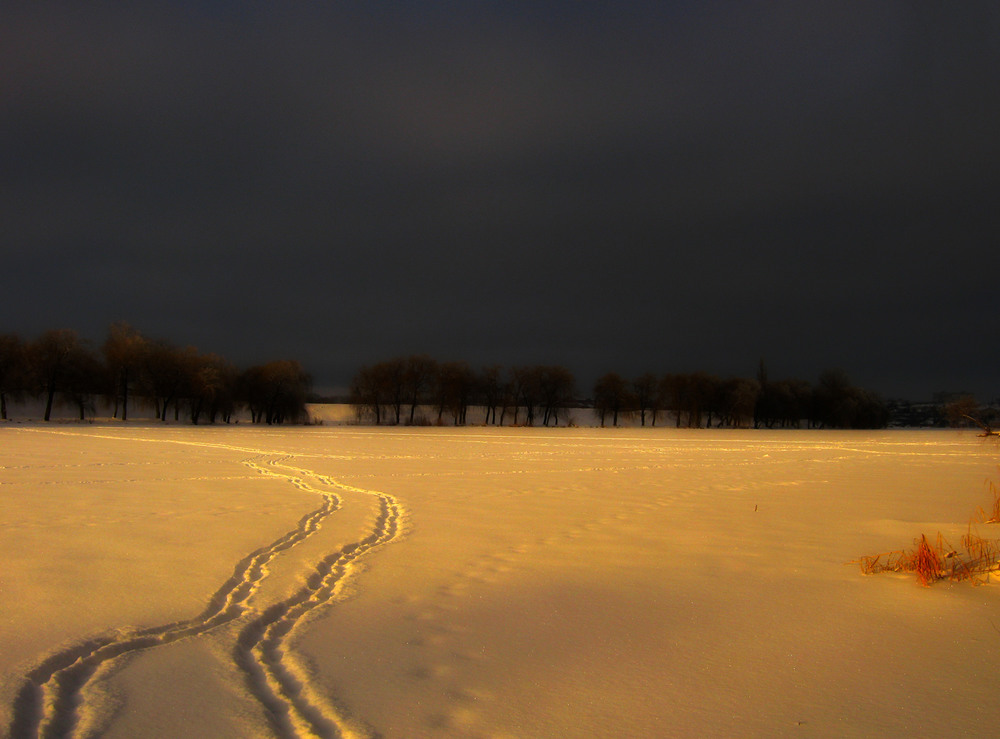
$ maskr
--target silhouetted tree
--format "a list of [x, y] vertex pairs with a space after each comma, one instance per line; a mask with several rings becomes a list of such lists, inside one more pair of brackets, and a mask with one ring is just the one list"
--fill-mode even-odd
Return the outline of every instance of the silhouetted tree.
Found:
[[856, 410], [851, 384], [846, 374], [841, 370], [827, 370], [820, 376], [818, 384], [814, 390], [813, 424], [836, 428], [850, 428], [852, 418]]
[[688, 397], [689, 427], [701, 427], [703, 413], [706, 417], [705, 427], [711, 427], [713, 415], [718, 414], [721, 406], [721, 381], [713, 375], [700, 371], [690, 375], [690, 391]]
[[311, 384], [310, 378], [298, 362], [293, 360], [279, 360], [248, 368], [244, 373], [242, 380], [243, 394], [251, 413], [251, 418], [253, 423], [281, 424], [287, 421], [296, 422], [305, 416], [305, 404]]
[[501, 369], [497, 364], [483, 368], [479, 378], [479, 390], [480, 400], [485, 410], [485, 423], [495, 425], [497, 421], [496, 413], [498, 407], [503, 401], [504, 384], [501, 378]]
[[412, 420], [417, 405], [421, 402], [423, 390], [429, 383], [421, 374], [422, 362], [416, 358], [394, 358], [361, 369], [354, 378], [351, 391], [352, 403], [359, 414], [373, 416], [377, 424], [387, 423], [400, 424], [403, 405], [410, 402], [410, 415]]
[[379, 365], [362, 366], [353, 377], [349, 391], [349, 399], [359, 420], [369, 415], [378, 426], [382, 423], [382, 406], [384, 402], [385, 384], [380, 376], [380, 369]]
[[572, 399], [575, 391], [575, 380], [573, 375], [567, 368], [560, 366], [543, 366], [537, 368], [540, 404], [543, 412], [543, 425], [548, 427], [551, 421], [554, 425], [558, 425], [558, 416], [560, 408], [565, 408]]
[[56, 392], [63, 389], [67, 370], [72, 356], [80, 349], [80, 341], [76, 332], [68, 329], [48, 330], [29, 347], [29, 363], [38, 390], [46, 399], [43, 419], [49, 422]]
[[616, 373], [612, 372], [604, 375], [596, 381], [593, 391], [594, 395], [594, 406], [599, 415], [601, 427], [604, 427], [607, 413], [612, 415], [612, 426], [618, 426], [619, 415], [628, 411], [632, 401], [627, 384], [623, 378]]
[[645, 427], [647, 411], [652, 413], [652, 426], [656, 425], [657, 414], [660, 409], [660, 401], [659, 383], [655, 375], [649, 373], [645, 373], [631, 382], [631, 390], [640, 419], [640, 425]]
[[847, 376], [842, 370], [828, 370], [822, 374], [813, 394], [812, 425], [833, 428], [877, 428], [884, 427], [888, 421], [888, 411], [879, 397], [852, 385]]
[[394, 417], [394, 425], [399, 425], [401, 421], [402, 407], [405, 401], [406, 391], [406, 360], [402, 358], [395, 358], [381, 363], [380, 374], [381, 380], [385, 386], [384, 393]]
[[659, 384], [662, 401], [664, 408], [675, 413], [675, 427], [680, 428], [682, 421], [682, 415], [688, 406], [689, 382], [689, 377], [683, 374], [671, 373], [663, 376]]
[[519, 406], [523, 406], [525, 411], [525, 424], [533, 427], [538, 410], [542, 410], [544, 424], [553, 420], [554, 406], [562, 398], [572, 397], [574, 382], [571, 372], [561, 367], [534, 365], [516, 367], [511, 370], [512, 386], [514, 393], [515, 425]]
[[444, 362], [438, 366], [437, 377], [435, 387], [436, 405], [438, 410], [437, 421], [441, 423], [443, 413], [447, 410], [452, 415], [454, 425], [464, 425], [466, 421], [467, 410], [475, 388], [475, 376], [465, 362]]
[[536, 411], [540, 397], [540, 386], [538, 369], [534, 366], [518, 366], [511, 370], [512, 387], [513, 391], [514, 424], [517, 425], [518, 421], [519, 410], [523, 405], [525, 412], [525, 425], [533, 426]]
[[720, 425], [739, 427], [749, 424], [753, 419], [760, 392], [760, 386], [757, 380], [745, 378], [731, 378], [720, 384], [722, 403], [720, 411]]
[[198, 353], [193, 347], [181, 349], [164, 340], [149, 341], [146, 349], [142, 354], [142, 364], [140, 370], [140, 383], [143, 395], [153, 404], [157, 419], [167, 421], [168, 409], [171, 403], [175, 403], [175, 415], [179, 415], [178, 399], [187, 388], [194, 365], [193, 359]]
[[947, 402], [944, 407], [944, 415], [949, 427], [958, 428], [980, 425], [978, 419], [982, 415], [975, 397], [969, 394], [964, 394]]
[[126, 323], [120, 322], [112, 325], [102, 348], [105, 361], [113, 386], [112, 393], [114, 404], [114, 417], [118, 416], [119, 398], [121, 402], [121, 417], [123, 421], [128, 421], [128, 410], [131, 387], [137, 380], [144, 361], [145, 353], [150, 345], [141, 333]]
[[437, 363], [427, 355], [412, 355], [406, 359], [402, 377], [403, 385], [403, 394], [408, 400], [410, 406], [409, 415], [409, 424], [413, 425], [415, 421], [415, 415], [417, 407], [426, 400], [433, 387], [438, 370]]
[[771, 389], [768, 380], [767, 370], [763, 359], [760, 359], [757, 374], [757, 380], [759, 387], [759, 391], [756, 403], [754, 408], [753, 423], [754, 428], [759, 428], [763, 425], [771, 429], [774, 422], [772, 417], [774, 413]]
[[96, 411], [95, 398], [102, 395], [107, 383], [107, 372], [105, 366], [94, 352], [82, 342], [68, 355], [62, 374], [62, 381], [59, 394], [62, 401], [75, 407], [78, 411], [80, 421], [85, 420], [88, 411], [92, 414]]
[[767, 427], [771, 428], [778, 422], [782, 428], [798, 428], [802, 420], [810, 418], [813, 414], [811, 410], [813, 393], [812, 386], [805, 380], [787, 379], [773, 383], [769, 383], [769, 393], [767, 421]]
[[208, 414], [209, 423], [214, 423], [219, 414], [228, 419], [232, 414], [235, 403], [235, 388], [238, 376], [237, 369], [217, 354], [193, 355], [186, 377], [186, 395], [190, 408], [190, 416], [192, 424], [198, 424], [203, 414]]
[[2, 334], [0, 338], [0, 419], [7, 420], [8, 416], [7, 404], [8, 400], [17, 400], [23, 396], [28, 386], [28, 368], [27, 345], [17, 334]]
[[519, 392], [516, 379], [515, 379], [512, 370], [508, 375], [507, 379], [500, 383], [500, 405], [501, 413], [498, 425], [503, 426], [507, 415], [508, 410], [513, 409], [514, 413], [513, 425], [517, 425], [517, 412], [519, 401]]

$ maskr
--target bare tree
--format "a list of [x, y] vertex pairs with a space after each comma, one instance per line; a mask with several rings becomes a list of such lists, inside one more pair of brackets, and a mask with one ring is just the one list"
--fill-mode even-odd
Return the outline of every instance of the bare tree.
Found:
[[975, 397], [970, 394], [963, 394], [953, 399], [944, 406], [944, 412], [948, 425], [953, 428], [983, 425], [977, 419], [982, 415]]
[[192, 424], [198, 424], [203, 414], [207, 414], [209, 423], [213, 423], [220, 414], [227, 419], [231, 416], [235, 403], [235, 390], [238, 374], [237, 370], [228, 362], [218, 355], [209, 354], [194, 356], [188, 373], [186, 393], [190, 408], [190, 416]]
[[149, 343], [138, 330], [123, 322], [119, 322], [112, 325], [102, 348], [104, 357], [113, 386], [112, 393], [115, 407], [114, 416], [117, 418], [119, 398], [121, 402], [121, 419], [127, 422], [131, 388], [137, 382], [139, 373], [144, 362]]
[[815, 426], [835, 428], [875, 428], [884, 426], [888, 419], [888, 413], [884, 404], [878, 397], [862, 389], [853, 386], [845, 373], [841, 370], [827, 370], [820, 377], [817, 385], [814, 389], [810, 423]]
[[721, 382], [718, 377], [700, 371], [690, 375], [689, 414], [689, 427], [701, 427], [703, 415], [706, 417], [705, 426], [711, 428], [713, 415], [718, 415], [722, 406]]
[[523, 406], [525, 410], [525, 424], [533, 427], [537, 409], [541, 401], [541, 369], [537, 366], [522, 366], [513, 368], [511, 372], [514, 394], [514, 424], [517, 424], [518, 413], [519, 407]]
[[0, 420], [8, 420], [8, 414], [7, 405], [8, 399], [15, 400], [20, 398], [28, 387], [27, 364], [27, 345], [17, 334], [2, 334], [0, 338]]
[[575, 389], [575, 380], [573, 375], [567, 368], [560, 366], [543, 366], [538, 368], [540, 398], [543, 415], [543, 425], [548, 427], [551, 421], [554, 425], [558, 425], [558, 416], [560, 409], [565, 409], [572, 400]]
[[353, 377], [350, 388], [350, 402], [360, 420], [369, 415], [377, 426], [382, 424], [388, 395], [387, 384], [385, 377], [385, 363], [363, 366]]
[[351, 391], [352, 403], [360, 414], [370, 414], [374, 417], [376, 424], [388, 423], [401, 424], [403, 404], [407, 402], [411, 402], [411, 417], [414, 412], [425, 382], [425, 378], [409, 375], [409, 361], [402, 358], [394, 358], [361, 369], [354, 378]]
[[80, 348], [80, 339], [75, 331], [68, 329], [48, 330], [29, 347], [30, 365], [39, 391], [46, 399], [43, 419], [49, 422], [56, 392], [64, 388], [64, 382], [71, 358]]
[[658, 412], [660, 408], [660, 396], [657, 377], [650, 373], [645, 373], [631, 382], [631, 391], [635, 401], [637, 411], [640, 417], [640, 426], [646, 426], [646, 413], [651, 411], [652, 419], [652, 425], [655, 426]]
[[402, 409], [406, 393], [406, 360], [397, 358], [381, 363], [380, 375], [392, 410], [394, 414], [394, 424], [400, 425]]
[[418, 405], [425, 401], [432, 389], [438, 370], [436, 361], [425, 355], [412, 355], [406, 359], [402, 377], [403, 393], [408, 400], [410, 406], [408, 423], [412, 426], [415, 422], [415, 415]]
[[87, 412], [95, 413], [95, 398], [103, 394], [107, 380], [106, 368], [97, 355], [86, 345], [80, 342], [68, 357], [62, 375], [62, 385], [58, 393], [62, 401], [75, 407], [78, 411], [79, 420], [85, 420]]
[[757, 400], [755, 404], [753, 419], [753, 427], [757, 429], [764, 425], [769, 428], [773, 427], [775, 411], [774, 407], [775, 403], [773, 397], [774, 393], [768, 379], [767, 370], [763, 359], [761, 359], [758, 366], [757, 379], [759, 390]]
[[501, 368], [497, 365], [492, 365], [483, 368], [479, 378], [479, 390], [480, 400], [485, 410], [485, 423], [495, 425], [497, 421], [496, 412], [503, 399], [503, 383], [501, 379]]
[[466, 423], [467, 410], [473, 395], [475, 387], [475, 377], [473, 373], [465, 362], [444, 362], [438, 368], [435, 395], [438, 412], [437, 421], [441, 423], [443, 413], [447, 410], [452, 415], [454, 425], [462, 425]]
[[722, 402], [720, 410], [720, 425], [726, 425], [734, 427], [740, 427], [752, 424], [760, 390], [760, 386], [757, 380], [746, 378], [730, 378], [722, 383], [720, 387]]
[[682, 420], [682, 415], [688, 408], [689, 403], [690, 385], [689, 376], [673, 373], [662, 376], [659, 384], [660, 394], [665, 409], [672, 411], [675, 415], [675, 427], [680, 428]]
[[152, 402], [158, 420], [166, 421], [170, 403], [175, 403], [175, 415], [179, 415], [178, 400], [186, 389], [193, 364], [192, 357], [197, 355], [197, 351], [192, 347], [181, 349], [164, 340], [150, 341], [142, 356], [142, 364], [140, 370], [140, 382], [143, 394]]
[[519, 405], [519, 392], [516, 380], [512, 371], [505, 380], [500, 383], [500, 388], [499, 403], [501, 412], [498, 424], [503, 427], [509, 409], [513, 409], [514, 415], [512, 423], [517, 426], [517, 413]]
[[679, 428], [686, 419], [686, 426], [693, 428], [701, 427], [704, 418], [706, 425], [711, 426], [713, 415], [719, 414], [723, 406], [723, 394], [721, 390], [721, 381], [715, 376], [700, 371], [693, 373], [664, 375], [659, 384], [663, 404], [665, 408], [675, 413], [675, 424]]
[[813, 391], [809, 383], [803, 380], [787, 379], [768, 384], [768, 412], [765, 418], [768, 428], [772, 428], [776, 424], [780, 424], [780, 428], [798, 428], [802, 420], [810, 417]]
[[293, 360], [279, 360], [248, 368], [244, 373], [242, 379], [243, 394], [251, 413], [253, 423], [281, 424], [287, 421], [296, 422], [305, 416], [305, 404], [311, 384], [311, 380], [300, 364]]
[[605, 425], [606, 415], [610, 413], [612, 417], [612, 426], [618, 426], [619, 416], [628, 412], [632, 406], [633, 401], [626, 382], [618, 373], [610, 372], [598, 379], [594, 387], [594, 405], [599, 415], [601, 426]]

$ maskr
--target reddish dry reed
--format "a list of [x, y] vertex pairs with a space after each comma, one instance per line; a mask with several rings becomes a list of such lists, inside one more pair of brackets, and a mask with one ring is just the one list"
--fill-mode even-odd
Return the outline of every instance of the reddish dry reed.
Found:
[[980, 507], [977, 512], [981, 521], [985, 523], [1000, 523], [1000, 490], [992, 480], [987, 480], [986, 484], [994, 498], [992, 506], [991, 512], [987, 513], [984, 509]]
[[936, 551], [929, 546], [926, 536], [922, 535], [914, 557], [913, 569], [916, 573], [918, 581], [922, 586], [928, 586], [942, 576], [942, 562]]

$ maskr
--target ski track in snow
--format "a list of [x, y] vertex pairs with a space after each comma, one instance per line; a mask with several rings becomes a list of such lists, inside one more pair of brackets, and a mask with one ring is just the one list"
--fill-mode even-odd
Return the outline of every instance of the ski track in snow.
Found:
[[[85, 703], [84, 689], [99, 669], [113, 667], [113, 661], [126, 655], [203, 634], [239, 619], [246, 619], [231, 655], [246, 675], [252, 694], [261, 702], [276, 734], [284, 739], [307, 737], [361, 737], [369, 733], [345, 719], [327, 697], [323, 697], [309, 684], [309, 676], [285, 647], [288, 636], [318, 608], [336, 600], [356, 562], [374, 549], [400, 537], [403, 511], [397, 499], [382, 492], [347, 485], [330, 477], [286, 464], [293, 454], [209, 442], [29, 429], [22, 430], [30, 432], [203, 447], [254, 454], [241, 462], [255, 473], [284, 479], [301, 490], [322, 496], [323, 504], [300, 519], [296, 526], [268, 545], [249, 554], [237, 564], [231, 577], [217, 590], [202, 613], [192, 619], [134, 631], [89, 639], [48, 656], [29, 672], [14, 702], [9, 732], [11, 739], [75, 737]], [[323, 521], [341, 507], [342, 497], [328, 488], [378, 498], [379, 511], [372, 529], [359, 539], [324, 557], [308, 575], [305, 585], [292, 596], [260, 612], [250, 601], [268, 574], [268, 564], [280, 554], [307, 539], [319, 529]], [[307, 477], [329, 489], [325, 490], [307, 483]]]
[[355, 562], [373, 549], [398, 537], [401, 530], [402, 510], [398, 500], [386, 494], [346, 485], [327, 478], [324, 481], [343, 490], [376, 496], [379, 500], [380, 510], [373, 529], [367, 537], [325, 557], [316, 567], [304, 586], [293, 596], [269, 608], [244, 627], [240, 633], [233, 657], [247, 675], [253, 692], [265, 707], [278, 735], [290, 739], [301, 737], [362, 737], [368, 734], [365, 729], [354, 725], [310, 686], [308, 674], [284, 649], [286, 637], [316, 609], [336, 599]]

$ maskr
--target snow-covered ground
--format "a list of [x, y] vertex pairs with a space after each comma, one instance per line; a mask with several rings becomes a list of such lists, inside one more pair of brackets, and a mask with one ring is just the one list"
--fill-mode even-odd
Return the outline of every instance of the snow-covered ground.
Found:
[[959, 540], [975, 510], [992, 502], [984, 482], [996, 478], [1000, 448], [966, 431], [788, 432], [645, 429], [382, 429], [344, 426], [295, 428], [8, 424], [0, 427], [0, 727], [17, 737], [42, 733], [110, 736], [699, 737], [987, 736], [1000, 724], [1000, 585], [939, 584], [924, 589], [904, 575], [862, 576], [850, 561], [864, 554], [907, 547], [922, 533]]

